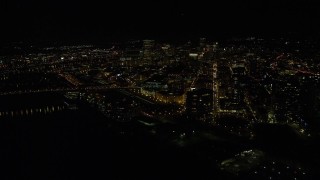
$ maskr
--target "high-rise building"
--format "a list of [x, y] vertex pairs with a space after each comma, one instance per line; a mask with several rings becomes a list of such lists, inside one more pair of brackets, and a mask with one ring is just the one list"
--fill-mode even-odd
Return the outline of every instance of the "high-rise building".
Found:
[[142, 41], [127, 41], [125, 45], [126, 47], [121, 57], [120, 56], [120, 61], [121, 65], [125, 65], [125, 66], [130, 68], [131, 67], [139, 65], [141, 57], [142, 57], [143, 51], [141, 51]]
[[152, 61], [154, 57], [155, 43], [155, 41], [153, 40], [143, 40], [143, 64], [151, 64]]
[[213, 91], [208, 89], [197, 89], [199, 90], [194, 90], [187, 93], [186, 105], [186, 109], [188, 117], [206, 122], [210, 122], [212, 121], [213, 113]]
[[246, 80], [245, 77], [246, 73], [246, 69], [244, 65], [242, 64], [237, 64], [232, 67], [232, 82], [233, 87], [232, 102], [234, 106], [235, 109], [243, 109], [244, 99], [244, 89]]
[[206, 38], [200, 38], [199, 43], [200, 50], [203, 50], [206, 46], [206, 42], [207, 42]]

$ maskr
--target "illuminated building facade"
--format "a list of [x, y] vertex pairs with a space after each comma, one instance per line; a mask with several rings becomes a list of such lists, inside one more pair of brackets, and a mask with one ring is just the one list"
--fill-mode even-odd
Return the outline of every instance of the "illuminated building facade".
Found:
[[152, 64], [152, 61], [154, 57], [155, 43], [155, 41], [153, 40], [143, 40], [143, 64], [149, 65]]
[[187, 93], [186, 106], [186, 110], [189, 118], [194, 118], [192, 119], [200, 120], [206, 122], [210, 122], [212, 121], [213, 109], [213, 91], [208, 89], [199, 89], [197, 90], [190, 91]]

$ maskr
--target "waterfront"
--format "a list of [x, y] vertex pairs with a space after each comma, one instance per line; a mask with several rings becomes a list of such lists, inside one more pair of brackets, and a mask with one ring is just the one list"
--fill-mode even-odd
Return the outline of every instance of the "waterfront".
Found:
[[[79, 104], [79, 108], [73, 110], [67, 109], [50, 113], [24, 116], [18, 116], [2, 118], [0, 122], [1, 152], [1, 163], [5, 168], [1, 176], [5, 179], [67, 179], [90, 178], [131, 179], [177, 179], [195, 177], [203, 179], [225, 178], [230, 179], [263, 177], [263, 165], [260, 175], [254, 172], [260, 172], [259, 166], [250, 164], [246, 166], [252, 167], [252, 171], [244, 172], [236, 177], [229, 171], [221, 170], [221, 163], [239, 153], [254, 148], [265, 148], [260, 145], [264, 140], [253, 141], [232, 135], [220, 129], [212, 129], [197, 123], [168, 123], [158, 122], [153, 126], [140, 122], [156, 122], [156, 119], [149, 119], [145, 116], [137, 116], [126, 122], [120, 121], [111, 117], [107, 118], [104, 114], [87, 104]], [[275, 161], [282, 166], [287, 165], [272, 152], [265, 147], [266, 157], [261, 163], [269, 164]], [[303, 180], [311, 177], [312, 167], [304, 166], [308, 169], [301, 172]], [[293, 163], [290, 167], [301, 167]], [[292, 162], [302, 162], [298, 158]]]

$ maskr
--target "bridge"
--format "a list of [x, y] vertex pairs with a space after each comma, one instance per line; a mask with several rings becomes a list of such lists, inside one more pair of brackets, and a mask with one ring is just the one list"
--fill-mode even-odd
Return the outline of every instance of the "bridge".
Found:
[[122, 87], [110, 86], [102, 85], [100, 86], [92, 86], [74, 87], [57, 87], [53, 88], [35, 89], [18, 90], [12, 91], [6, 91], [0, 92], [0, 96], [7, 95], [14, 95], [29, 94], [37, 93], [56, 92], [66, 92], [79, 91], [83, 92], [102, 91], [114, 89], [141, 89], [141, 87]]

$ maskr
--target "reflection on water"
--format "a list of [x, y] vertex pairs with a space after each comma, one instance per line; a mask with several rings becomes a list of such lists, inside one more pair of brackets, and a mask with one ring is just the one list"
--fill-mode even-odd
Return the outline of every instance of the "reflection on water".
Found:
[[59, 112], [69, 108], [69, 104], [65, 103], [65, 99], [62, 94], [48, 93], [40, 93], [38, 94], [20, 95], [16, 95], [0, 96], [0, 118], [10, 118], [25, 117], [29, 117], [37, 115], [45, 115]]
[[62, 111], [66, 109], [67, 107], [63, 105], [57, 105], [55, 106], [48, 106], [36, 108], [30, 108], [15, 110], [0, 111], [0, 118], [3, 117], [22, 117], [27, 116], [40, 115], [44, 115], [53, 113]]

